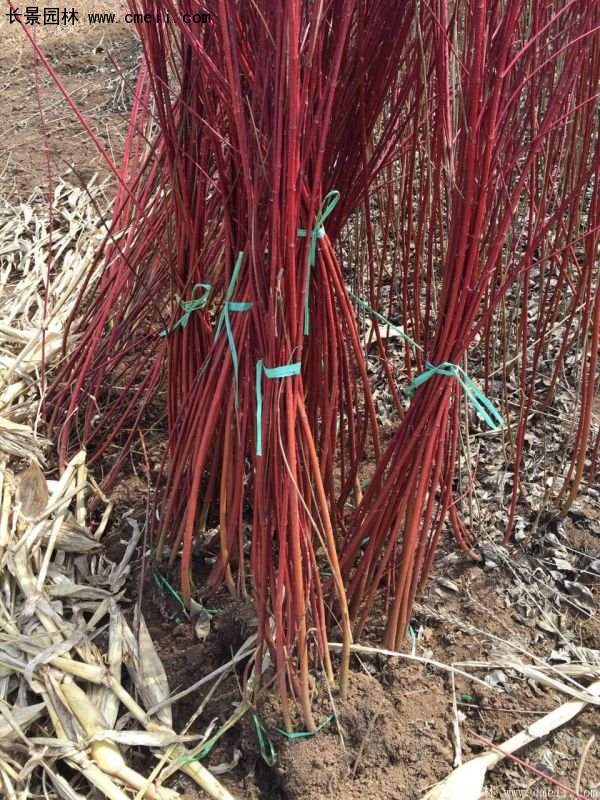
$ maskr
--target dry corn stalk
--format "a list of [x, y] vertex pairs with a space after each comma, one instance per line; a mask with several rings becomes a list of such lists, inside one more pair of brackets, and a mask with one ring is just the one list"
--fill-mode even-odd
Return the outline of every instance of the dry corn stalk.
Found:
[[[200, 737], [178, 735], [172, 730], [168, 681], [143, 620], [135, 637], [119, 608], [134, 551], [130, 547], [119, 565], [112, 564], [102, 553], [101, 538], [108, 524], [112, 507], [109, 503], [93, 536], [87, 526], [86, 497], [92, 491], [106, 504], [87, 471], [84, 452], [76, 454], [57, 481], [47, 481], [43, 473], [45, 441], [35, 432], [43, 342], [46, 367], [62, 343], [62, 330], [102, 233], [86, 193], [59, 184], [54, 197], [53, 279], [49, 288], [45, 321], [42, 310], [48, 241], [47, 226], [30, 205], [11, 210], [0, 206], [0, 796], [22, 800], [54, 790], [56, 799], [81, 800], [89, 795], [92, 787], [110, 800], [128, 800], [133, 794], [152, 800], [176, 800], [178, 793], [146, 778], [127, 764], [130, 747], [149, 747], [161, 758], [161, 751], [178, 760], [180, 768], [216, 800], [234, 800], [230, 794], [202, 765], [190, 761], [186, 743]], [[145, 730], [114, 730], [123, 704]], [[109, 618], [108, 654], [102, 653], [93, 641], [94, 633]], [[122, 683], [123, 663], [139, 691], [141, 706], [126, 690]], [[62, 760], [79, 774], [69, 786], [54, 767]], [[14, 475], [13, 458], [27, 459], [29, 466]], [[91, 557], [95, 558], [94, 583], [89, 583]], [[146, 712], [159, 703], [162, 711], [154, 716]]]
[[[487, 771], [493, 768], [502, 760], [538, 739], [542, 738], [572, 719], [586, 707], [587, 702], [580, 700], [570, 700], [536, 721], [493, 750], [489, 750], [459, 766], [442, 781], [428, 791], [422, 800], [478, 800], [483, 790]], [[600, 698], [600, 681], [596, 681], [588, 687], [587, 692], [592, 698]]]

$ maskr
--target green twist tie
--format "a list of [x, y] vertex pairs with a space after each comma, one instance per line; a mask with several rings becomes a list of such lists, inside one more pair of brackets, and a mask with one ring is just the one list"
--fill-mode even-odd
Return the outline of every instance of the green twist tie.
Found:
[[179, 604], [186, 615], [189, 616], [184, 602], [180, 594], [175, 590], [164, 576], [160, 572], [155, 572], [153, 575], [155, 582], [163, 595], [165, 588]]
[[305, 738], [309, 738], [314, 736], [328, 725], [333, 720], [334, 716], [333, 714], [327, 717], [316, 729], [315, 731], [307, 731], [289, 732], [278, 728], [277, 731], [282, 735], [291, 740]]
[[311, 272], [316, 262], [317, 248], [318, 239], [323, 238], [326, 234], [323, 224], [327, 218], [333, 211], [340, 199], [340, 193], [336, 190], [331, 190], [325, 196], [320, 207], [315, 216], [315, 224], [310, 233], [307, 229], [299, 228], [297, 231], [297, 236], [302, 237], [306, 237], [310, 235], [311, 239], [308, 261], [308, 265], [305, 294], [304, 334], [308, 335], [310, 328], [310, 306], [309, 297]]
[[274, 379], [290, 377], [300, 374], [301, 368], [301, 362], [283, 365], [278, 367], [269, 368], [264, 366], [263, 360], [259, 360], [256, 365], [256, 435], [257, 439], [256, 446], [256, 452], [257, 456], [263, 456], [262, 447], [262, 381], [263, 373], [267, 378]]
[[[192, 289], [192, 299], [188, 300], [182, 300], [179, 295], [175, 295], [178, 302], [184, 313], [180, 319], [169, 329], [164, 330], [160, 334], [161, 338], [170, 334], [178, 327], [186, 328], [192, 313], [205, 307], [212, 292], [212, 285], [207, 283], [196, 283]], [[204, 289], [202, 296], [198, 298], [194, 298], [194, 294], [199, 287]]]
[[371, 306], [348, 289], [348, 294], [354, 302], [391, 329], [398, 333], [416, 349], [423, 352], [423, 348], [405, 332], [403, 328], [392, 323], [386, 318], [374, 309]]
[[227, 290], [224, 303], [215, 332], [215, 339], [217, 338], [224, 324], [225, 328], [234, 371], [234, 388], [235, 408], [237, 409], [239, 404], [238, 385], [238, 372], [239, 362], [235, 340], [231, 326], [230, 312], [239, 312], [251, 310], [253, 303], [248, 301], [237, 302], [230, 299], [235, 289], [244, 259], [244, 252], [240, 251], [236, 260], [231, 280]]
[[490, 401], [463, 369], [459, 366], [450, 362], [443, 362], [437, 365], [426, 362], [427, 369], [413, 380], [412, 384], [404, 392], [411, 397], [417, 389], [435, 374], [448, 376], [456, 379], [463, 389], [469, 401], [478, 415], [488, 426], [493, 431], [501, 431], [506, 425], [503, 417]]
[[[450, 362], [443, 362], [436, 366], [426, 361], [427, 369], [420, 375], [416, 377], [408, 388], [404, 390], [405, 394], [411, 398], [414, 392], [434, 374], [443, 375], [454, 378], [458, 381], [477, 414], [488, 426], [493, 431], [499, 431], [505, 428], [506, 424], [502, 415], [468, 375], [461, 367]], [[414, 349], [423, 352], [423, 348], [400, 327], [392, 323], [363, 300], [356, 296], [352, 291], [348, 290], [349, 295], [357, 304], [384, 324], [400, 334]]]
[[277, 753], [274, 745], [257, 715], [254, 712], [252, 715], [257, 735], [259, 746], [259, 750], [264, 762], [270, 767], [274, 766], [277, 760]]
[[412, 641], [412, 656], [416, 655], [417, 640], [417, 636], [412, 626], [410, 624], [408, 627], [408, 631], [411, 637]]

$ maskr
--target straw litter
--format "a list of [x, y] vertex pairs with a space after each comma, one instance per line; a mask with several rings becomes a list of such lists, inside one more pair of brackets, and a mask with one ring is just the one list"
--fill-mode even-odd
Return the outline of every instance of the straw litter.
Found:
[[[131, 628], [121, 607], [133, 549], [129, 548], [117, 566], [103, 554], [102, 537], [113, 509], [88, 475], [84, 452], [76, 453], [58, 481], [47, 480], [43, 472], [49, 445], [37, 431], [45, 368], [59, 358], [63, 342], [63, 331], [86, 272], [104, 235], [96, 204], [90, 202], [90, 194], [102, 200], [102, 189], [92, 181], [86, 192], [59, 182], [54, 193], [51, 230], [41, 197], [26, 205], [0, 207], [0, 795], [10, 800], [39, 796], [75, 800], [95, 796], [121, 800], [146, 797], [156, 800], [174, 800], [181, 794], [162, 785], [163, 771], [184, 771], [213, 799], [232, 800], [232, 795], [193, 756], [186, 743], [200, 744], [203, 736], [182, 736], [173, 731], [168, 680], [142, 617]], [[151, 776], [140, 775], [126, 763], [130, 747], [148, 747], [159, 761]], [[92, 532], [85, 502], [96, 493], [101, 515]]]

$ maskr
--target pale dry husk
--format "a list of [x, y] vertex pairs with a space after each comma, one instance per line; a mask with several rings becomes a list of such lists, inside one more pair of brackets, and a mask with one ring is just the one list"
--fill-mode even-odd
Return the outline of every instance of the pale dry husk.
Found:
[[[548, 735], [571, 720], [585, 708], [587, 704], [584, 700], [571, 700], [560, 705], [554, 710], [528, 726], [493, 750], [489, 750], [459, 766], [444, 779], [429, 790], [421, 800], [478, 800], [482, 795], [487, 771], [496, 766], [500, 761], [537, 740]], [[592, 699], [600, 697], [600, 681], [595, 681], [587, 690]]]
[[[86, 500], [95, 484], [89, 481], [83, 451], [72, 459], [59, 481], [46, 481], [43, 470], [48, 443], [37, 434], [43, 340], [46, 366], [59, 356], [63, 330], [85, 273], [104, 233], [87, 192], [59, 183], [54, 196], [51, 277], [46, 308], [43, 299], [48, 266], [48, 225], [34, 204], [0, 208], [0, 797], [23, 800], [35, 796], [79, 800], [84, 797], [175, 799], [179, 792], [161, 785], [162, 772], [182, 770], [215, 799], [232, 800], [232, 796], [199, 762], [190, 760], [186, 743], [201, 737], [177, 735], [172, 726], [167, 678], [143, 619], [135, 635], [120, 609], [133, 550], [129, 548], [121, 564], [112, 564], [103, 553], [101, 537], [111, 513], [111, 505], [100, 497], [105, 516], [93, 536], [87, 525]], [[152, 780], [128, 766], [132, 748], [149, 747], [165, 769], [153, 769]], [[96, 642], [101, 628], [108, 631], [104, 650]], [[126, 712], [131, 720], [128, 730], [116, 724]], [[65, 763], [76, 777], [67, 782], [61, 772]]]

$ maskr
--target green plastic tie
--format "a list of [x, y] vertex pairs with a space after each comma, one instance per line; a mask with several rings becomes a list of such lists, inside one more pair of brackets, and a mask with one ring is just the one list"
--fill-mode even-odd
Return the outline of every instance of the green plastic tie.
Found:
[[416, 655], [417, 640], [417, 636], [412, 626], [410, 624], [408, 627], [408, 631], [410, 635], [412, 642], [412, 649], [411, 653], [413, 657]]
[[333, 720], [334, 716], [333, 714], [327, 717], [316, 729], [315, 731], [307, 731], [289, 732], [278, 728], [277, 731], [282, 735], [291, 740], [305, 738], [309, 738], [314, 736], [328, 725]]
[[202, 760], [206, 758], [210, 753], [214, 747], [218, 740], [218, 737], [213, 737], [207, 742], [197, 755], [193, 757], [193, 760]]
[[310, 306], [309, 297], [311, 272], [316, 262], [317, 248], [318, 240], [324, 237], [326, 233], [324, 226], [324, 222], [334, 209], [339, 201], [340, 197], [340, 192], [334, 189], [328, 192], [323, 199], [322, 203], [315, 216], [315, 225], [310, 232], [306, 229], [300, 227], [297, 231], [297, 236], [302, 237], [307, 237], [310, 235], [311, 240], [309, 252], [305, 296], [304, 334], [308, 336], [310, 328]]
[[[463, 369], [459, 366], [450, 362], [443, 362], [437, 365], [433, 365], [427, 361], [425, 371], [415, 378], [411, 384], [404, 392], [407, 396], [411, 397], [417, 389], [435, 374], [443, 375], [454, 378], [458, 381], [477, 414], [488, 426], [493, 431], [499, 431], [505, 428], [506, 424], [502, 415]], [[352, 291], [348, 290], [349, 295], [357, 304], [384, 324], [400, 334], [414, 349], [424, 352], [423, 348], [400, 327], [392, 323], [363, 300], [355, 295]]]
[[262, 383], [263, 373], [267, 378], [276, 379], [290, 377], [300, 374], [301, 368], [301, 362], [298, 362], [270, 368], [264, 366], [262, 358], [256, 365], [256, 429], [256, 453], [259, 457], [263, 455], [262, 448]]
[[253, 304], [249, 301], [233, 301], [230, 299], [235, 289], [244, 259], [244, 252], [240, 251], [237, 258], [229, 285], [226, 294], [224, 303], [215, 332], [215, 339], [218, 337], [224, 324], [225, 328], [234, 372], [234, 390], [235, 408], [237, 409], [239, 404], [238, 385], [238, 380], [239, 362], [235, 340], [231, 325], [230, 312], [239, 312], [251, 310]]
[[456, 379], [463, 389], [469, 401], [477, 414], [488, 426], [493, 431], [499, 431], [507, 426], [502, 415], [463, 369], [459, 366], [450, 362], [443, 362], [437, 365], [426, 362], [427, 369], [413, 380], [412, 384], [404, 392], [411, 397], [417, 389], [435, 374], [451, 377]]
[[[209, 299], [212, 292], [212, 285], [207, 283], [196, 283], [192, 289], [192, 299], [188, 300], [183, 300], [176, 294], [176, 298], [184, 313], [181, 317], [172, 327], [161, 332], [160, 335], [162, 337], [166, 336], [173, 332], [178, 327], [186, 328], [192, 313], [205, 307]], [[193, 296], [198, 288], [203, 288], [204, 292], [200, 297], [196, 298]]]
[[227, 733], [240, 718], [244, 715], [249, 708], [245, 703], [243, 709], [241, 706], [237, 709], [242, 711], [242, 715], [235, 714], [230, 717], [223, 726], [218, 729], [214, 735], [205, 740], [200, 749], [195, 755], [184, 757], [178, 760], [178, 763], [184, 764], [205, 759], [211, 752], [220, 739]]
[[403, 328], [394, 324], [374, 309], [371, 306], [348, 289], [348, 294], [354, 302], [391, 329], [398, 333], [416, 349], [423, 352], [423, 348], [405, 332]]
[[209, 741], [207, 745], [200, 750], [196, 755], [190, 756], [185, 756], [178, 759], [177, 763], [183, 766], [184, 765], [203, 760], [203, 759], [207, 757], [216, 743], [217, 739], [212, 741]]
[[220, 734], [219, 732], [211, 738], [210, 737], [199, 752], [195, 755], [181, 758], [178, 763], [182, 764], [187, 764], [196, 761], [200, 761], [206, 758], [210, 753], [220, 738]]
[[274, 766], [277, 760], [277, 753], [274, 745], [272, 741], [269, 737], [262, 723], [256, 714], [254, 712], [252, 715], [257, 735], [259, 746], [259, 750], [264, 762], [270, 767]]
[[154, 572], [154, 579], [161, 592], [166, 589], [179, 604], [186, 615], [188, 613], [184, 602], [180, 594], [174, 589], [166, 578], [160, 572]]

